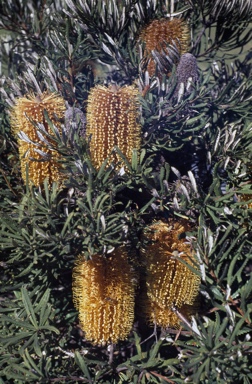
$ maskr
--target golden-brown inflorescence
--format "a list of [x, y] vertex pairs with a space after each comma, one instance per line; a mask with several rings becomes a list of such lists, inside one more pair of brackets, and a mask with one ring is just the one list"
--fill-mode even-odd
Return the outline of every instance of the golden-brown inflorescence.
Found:
[[[104, 160], [111, 155], [111, 152], [116, 145], [130, 161], [133, 149], [140, 150], [141, 138], [141, 127], [139, 123], [139, 114], [138, 91], [135, 86], [113, 87], [107, 87], [99, 85], [91, 90], [88, 98], [87, 113], [87, 123], [86, 134], [88, 138], [91, 135], [90, 149], [91, 157], [95, 166], [100, 167]], [[115, 151], [112, 155], [112, 160], [118, 162], [120, 158]]]
[[248, 194], [242, 194], [240, 200], [240, 201], [245, 203], [249, 209], [252, 209], [252, 204], [251, 202], [247, 203], [247, 202], [252, 200], [252, 195]]
[[106, 258], [95, 254], [90, 260], [86, 261], [84, 256], [80, 255], [77, 260], [73, 272], [73, 301], [75, 306], [79, 313], [80, 326], [84, 330], [86, 339], [91, 341], [95, 344], [115, 343], [126, 338], [131, 330], [133, 325], [134, 315], [134, 308], [135, 290], [136, 282], [135, 275], [128, 262], [128, 255], [125, 247], [119, 247]]
[[192, 253], [189, 245], [184, 238], [180, 238], [188, 228], [187, 224], [176, 222], [171, 222], [165, 223], [161, 221], [157, 221], [145, 230], [144, 235], [145, 240], [151, 243], [142, 251], [147, 273], [146, 278], [148, 302], [147, 309], [150, 320], [160, 326], [165, 327], [178, 327], [180, 322], [175, 313], [173, 313], [172, 308], [177, 308], [187, 315], [196, 303], [199, 288], [200, 280], [199, 276], [195, 273], [185, 264], [181, 260], [195, 268], [193, 261]]
[[161, 18], [163, 19], [156, 19], [151, 21], [148, 25], [144, 27], [140, 34], [140, 41], [145, 44], [145, 49], [144, 56], [150, 58], [147, 68], [150, 76], [154, 75], [156, 71], [156, 65], [155, 61], [151, 56], [153, 51], [161, 52], [163, 51], [169, 56], [169, 49], [166, 44], [172, 45], [176, 44], [179, 54], [181, 55], [188, 52], [190, 37], [189, 28], [186, 22], [182, 19], [175, 18], [169, 19]]
[[[65, 107], [65, 103], [63, 98], [55, 93], [44, 92], [40, 95], [29, 94], [24, 97], [18, 98], [11, 112], [11, 126], [14, 134], [16, 135], [22, 130], [31, 142], [28, 142], [18, 137], [19, 154], [21, 163], [21, 172], [23, 180], [26, 180], [26, 169], [28, 164], [28, 170], [29, 182], [33, 183], [36, 186], [40, 186], [47, 177], [49, 184], [60, 179], [60, 167], [58, 161], [60, 156], [57, 151], [52, 151], [38, 135], [37, 131], [38, 131], [33, 123], [42, 123], [49, 134], [52, 134], [52, 131], [44, 116], [44, 110], [46, 110], [51, 121], [58, 129], [61, 133], [61, 126], [58, 120], [59, 119], [64, 117]], [[49, 157], [45, 159], [42, 154], [38, 153], [37, 150], [41, 151]], [[53, 144], [53, 142], [50, 138], [46, 137], [45, 138], [49, 143]]]

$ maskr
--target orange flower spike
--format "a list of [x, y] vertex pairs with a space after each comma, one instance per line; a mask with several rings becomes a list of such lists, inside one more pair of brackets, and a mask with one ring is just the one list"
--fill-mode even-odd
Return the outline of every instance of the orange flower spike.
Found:
[[[37, 133], [37, 130], [32, 121], [36, 123], [43, 123], [45, 128], [49, 134], [52, 134], [51, 130], [48, 124], [45, 120], [43, 112], [46, 110], [50, 119], [61, 133], [61, 127], [57, 119], [64, 117], [65, 109], [65, 103], [63, 98], [54, 93], [45, 92], [38, 96], [31, 94], [18, 98], [15, 105], [12, 110], [10, 118], [11, 122], [11, 126], [14, 133], [16, 135], [21, 131], [23, 131], [31, 141], [41, 145], [37, 146], [36, 144], [26, 142], [18, 137], [19, 153], [21, 164], [21, 172], [23, 180], [26, 180], [26, 171], [27, 163], [29, 168], [28, 173], [30, 182], [37, 186], [41, 185], [46, 178], [48, 178], [49, 183], [60, 180], [59, 166], [58, 162], [59, 154], [51, 151], [39, 137]], [[43, 156], [36, 151], [40, 150], [49, 156], [49, 160], [43, 158]], [[45, 139], [50, 142], [49, 138]], [[32, 161], [30, 158], [36, 159]]]
[[[115, 146], [118, 146], [124, 155], [130, 160], [132, 155], [132, 150], [135, 149], [139, 150], [141, 142], [141, 127], [138, 121], [139, 115], [138, 91], [136, 87], [132, 86], [116, 87], [107, 87], [99, 85], [91, 90], [88, 98], [87, 113], [87, 127], [86, 134], [88, 138], [91, 135], [90, 149], [91, 157], [96, 167], [100, 167], [103, 162], [111, 153]], [[113, 161], [117, 162], [121, 159], [115, 152], [112, 157]]]
[[190, 245], [186, 243], [184, 239], [179, 239], [179, 236], [186, 231], [186, 227], [180, 223], [168, 224], [161, 222], [156, 222], [146, 230], [144, 235], [147, 240], [154, 242], [148, 246], [144, 252], [144, 256], [147, 270], [147, 294], [150, 301], [151, 311], [150, 317], [159, 325], [163, 326], [167, 317], [167, 322], [166, 326], [174, 326], [176, 317], [171, 311], [171, 307], [183, 308], [183, 306], [193, 306], [196, 301], [199, 289], [200, 280], [199, 276], [192, 271], [183, 263], [178, 259], [174, 257], [176, 253], [176, 256], [190, 265], [192, 265]]
[[108, 258], [104, 258], [98, 255], [93, 256], [92, 260], [87, 261], [80, 255], [74, 268], [73, 275], [73, 301], [76, 308], [79, 312], [79, 318], [80, 324], [85, 333], [86, 338], [96, 344], [115, 343], [127, 337], [133, 325], [134, 315], [135, 281], [135, 275], [128, 262], [128, 258], [126, 250], [123, 246], [113, 252]]
[[[188, 52], [190, 37], [189, 28], [187, 24], [184, 20], [176, 18], [170, 19], [166, 19], [156, 19], [152, 21], [145, 27], [143, 29], [140, 34], [140, 41], [145, 44], [145, 56], [151, 55], [152, 51], [155, 50], [159, 52], [163, 50], [169, 55], [169, 49], [167, 48], [167, 44], [176, 44], [180, 55]], [[155, 74], [156, 65], [154, 59], [150, 59], [147, 69], [151, 77]]]

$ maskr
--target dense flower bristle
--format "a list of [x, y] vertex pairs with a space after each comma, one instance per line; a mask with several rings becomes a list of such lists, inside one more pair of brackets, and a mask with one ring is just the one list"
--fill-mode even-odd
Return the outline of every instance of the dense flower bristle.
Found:
[[[167, 48], [167, 44], [171, 45], [175, 43], [180, 54], [187, 53], [190, 39], [189, 29], [187, 23], [181, 19], [173, 18], [175, 19], [157, 19], [153, 20], [145, 27], [143, 29], [140, 34], [140, 39], [145, 45], [145, 55], [146, 57], [151, 55], [152, 51], [156, 50], [156, 51], [160, 52], [163, 50], [169, 56], [169, 49]], [[155, 60], [151, 58], [149, 62], [147, 67], [148, 71], [151, 76], [155, 74], [156, 68]]]
[[[181, 322], [176, 313], [172, 311], [173, 310], [167, 307], [160, 307], [157, 302], [151, 301], [149, 303], [150, 306], [148, 310], [147, 315], [151, 323], [155, 323], [156, 324], [160, 327], [167, 328], [173, 328], [177, 329], [181, 326]], [[188, 319], [193, 313], [193, 311], [195, 307], [191, 305], [184, 305], [179, 308], [180, 313], [186, 318]]]
[[183, 239], [178, 238], [188, 229], [185, 224], [176, 223], [165, 223], [160, 221], [154, 223], [145, 231], [144, 235], [145, 239], [151, 242], [143, 252], [147, 273], [146, 283], [147, 285], [147, 293], [149, 301], [149, 316], [157, 325], [173, 327], [179, 324], [179, 320], [171, 310], [172, 307], [182, 308], [186, 305], [192, 307], [195, 303], [199, 289], [200, 278], [186, 265], [180, 261], [180, 259], [190, 265], [193, 265], [190, 245]]
[[127, 337], [132, 327], [134, 318], [135, 278], [135, 276], [128, 262], [128, 256], [125, 247], [118, 247], [108, 258], [104, 258], [98, 255], [93, 256], [91, 260], [86, 261], [80, 254], [73, 271], [73, 301], [75, 306], [79, 313], [79, 318], [80, 324], [85, 333], [86, 339], [91, 341], [95, 344], [116, 343], [119, 339], [122, 340]]
[[[139, 115], [138, 90], [133, 86], [125, 86], [120, 88], [108, 87], [98, 85], [92, 89], [88, 97], [87, 114], [87, 125], [86, 134], [88, 138], [91, 135], [90, 149], [91, 157], [95, 166], [100, 167], [104, 160], [111, 155], [111, 152], [116, 145], [126, 157], [130, 160], [132, 155], [132, 149], [140, 149], [141, 139], [141, 128], [138, 121]], [[116, 163], [121, 158], [114, 152], [112, 158]]]
[[[47, 91], [42, 94], [36, 97], [34, 94], [30, 94], [25, 97], [18, 98], [11, 112], [11, 125], [13, 133], [17, 135], [20, 131], [24, 132], [30, 140], [37, 144], [29, 143], [19, 138], [18, 137], [19, 153], [21, 164], [21, 172], [23, 180], [26, 180], [26, 168], [28, 164], [29, 181], [37, 186], [41, 185], [47, 177], [49, 184], [60, 179], [59, 166], [58, 162], [59, 158], [59, 154], [51, 151], [39, 137], [37, 133], [37, 130], [32, 121], [36, 123], [42, 123], [49, 134], [52, 134], [51, 130], [44, 117], [43, 111], [46, 110], [50, 119], [60, 132], [61, 128], [58, 119], [63, 118], [65, 110], [65, 104], [64, 99], [55, 93], [49, 94]], [[44, 157], [35, 150], [39, 150], [46, 154], [50, 157], [48, 161], [43, 158]], [[46, 138], [46, 140], [50, 142], [50, 139]]]

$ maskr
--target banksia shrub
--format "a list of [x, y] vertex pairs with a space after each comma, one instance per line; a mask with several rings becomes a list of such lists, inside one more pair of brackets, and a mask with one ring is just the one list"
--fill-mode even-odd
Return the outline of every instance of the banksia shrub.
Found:
[[[93, 88], [90, 93], [88, 98], [87, 115], [87, 125], [86, 134], [88, 138], [91, 135], [90, 149], [91, 157], [96, 167], [100, 167], [104, 160], [110, 155], [116, 145], [128, 159], [131, 159], [132, 149], [140, 149], [141, 139], [141, 127], [138, 121], [139, 117], [138, 92], [137, 88], [133, 86], [125, 86], [120, 88], [114, 87], [107, 87], [99, 85]], [[113, 152], [111, 157], [113, 161], [117, 162], [121, 159], [116, 152]]]
[[180, 323], [178, 317], [173, 313], [172, 308], [176, 308], [186, 315], [190, 312], [190, 306], [193, 310], [195, 304], [199, 289], [200, 278], [185, 264], [180, 259], [189, 265], [193, 265], [191, 247], [182, 236], [184, 232], [188, 229], [187, 225], [176, 222], [170, 222], [166, 223], [159, 221], [153, 224], [144, 231], [144, 239], [151, 243], [143, 251], [143, 256], [147, 272], [146, 276], [147, 292], [149, 303], [147, 306], [148, 317], [159, 326], [168, 327], [177, 327]]
[[[251, 299], [252, 295], [252, 110], [252, 56], [250, 51], [252, 34], [252, 0], [45, 0], [0, 0], [0, 335], [0, 384], [48, 383], [123, 384], [138, 383], [247, 384], [252, 381]], [[18, 145], [26, 186], [21, 179]], [[57, 96], [49, 90], [58, 91], [65, 101], [56, 102]], [[9, 110], [15, 104], [12, 115], [10, 130]], [[59, 182], [48, 183], [59, 178]]]
[[[61, 127], [58, 119], [64, 118], [65, 106], [64, 99], [55, 93], [44, 92], [43, 94], [36, 96], [33, 94], [29, 94], [24, 97], [18, 98], [11, 112], [11, 126], [15, 136], [22, 130], [27, 137], [27, 141], [18, 137], [19, 154], [21, 163], [21, 172], [23, 180], [26, 180], [26, 168], [28, 164], [28, 170], [29, 182], [31, 182], [36, 186], [40, 186], [47, 177], [49, 184], [60, 179], [60, 174], [58, 161], [59, 159], [59, 154], [51, 150], [47, 144], [38, 134], [38, 130], [35, 125], [37, 123], [42, 123], [49, 134], [53, 133], [44, 115], [44, 111], [47, 111], [50, 120], [58, 129], [61, 133]], [[46, 141], [53, 145], [53, 140], [45, 136]]]
[[125, 247], [119, 247], [106, 258], [95, 254], [90, 260], [86, 261], [82, 255], [79, 256], [73, 271], [73, 301], [75, 306], [79, 313], [79, 317], [80, 325], [85, 333], [86, 339], [91, 341], [95, 344], [115, 343], [126, 338], [132, 328], [134, 317], [134, 308], [135, 288], [136, 282], [135, 275], [128, 262], [128, 256]]
[[161, 19], [157, 19], [152, 21], [145, 27], [143, 29], [140, 34], [140, 41], [145, 44], [145, 48], [144, 57], [151, 57], [147, 67], [148, 71], [151, 76], [155, 74], [156, 68], [156, 63], [152, 57], [151, 59], [152, 51], [162, 52], [163, 50], [168, 56], [172, 54], [167, 46], [168, 45], [176, 45], [178, 51], [181, 55], [187, 52], [188, 50], [190, 38], [188, 25], [181, 19], [174, 18], [175, 19]]

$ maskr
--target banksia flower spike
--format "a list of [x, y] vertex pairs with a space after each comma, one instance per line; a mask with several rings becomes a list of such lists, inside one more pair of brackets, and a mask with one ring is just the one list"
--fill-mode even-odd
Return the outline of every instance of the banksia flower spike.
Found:
[[252, 200], [252, 194], [242, 194], [240, 197], [240, 201], [247, 205], [248, 209], [252, 209], [252, 202], [247, 203], [247, 202]]
[[[175, 44], [180, 55], [187, 52], [189, 44], [190, 38], [189, 30], [188, 26], [184, 20], [176, 18], [172, 19], [162, 19], [156, 19], [152, 21], [145, 27], [143, 29], [140, 34], [140, 41], [145, 44], [145, 49], [144, 56], [147, 57], [152, 55], [152, 51], [156, 51], [161, 53], [163, 50], [168, 56], [172, 54], [170, 53], [167, 44], [171, 45]], [[151, 58], [148, 64], [147, 68], [150, 76], [154, 76], [156, 69], [156, 64], [153, 58]]]
[[[88, 138], [91, 135], [90, 149], [91, 157], [95, 166], [100, 167], [103, 162], [110, 154], [116, 145], [126, 157], [130, 160], [132, 155], [132, 150], [135, 149], [139, 150], [141, 142], [141, 127], [138, 121], [139, 117], [138, 91], [136, 87], [132, 86], [125, 86], [120, 88], [115, 86], [107, 87], [99, 85], [92, 89], [88, 97], [87, 116], [87, 123], [86, 134]], [[115, 151], [112, 155], [113, 161], [118, 162], [120, 158]]]
[[127, 337], [133, 325], [134, 315], [134, 310], [135, 288], [136, 283], [135, 274], [132, 270], [128, 262], [128, 256], [125, 247], [119, 247], [111, 254], [106, 258], [95, 254], [90, 260], [86, 261], [82, 255], [79, 256], [73, 271], [73, 301], [76, 308], [79, 312], [79, 318], [80, 324], [85, 334], [86, 339], [91, 341], [96, 344], [116, 343], [119, 339], [122, 340]]
[[[49, 134], [53, 134], [44, 116], [44, 110], [46, 110], [51, 121], [58, 129], [61, 133], [61, 127], [58, 119], [64, 117], [65, 107], [64, 99], [55, 93], [44, 92], [40, 95], [29, 94], [24, 97], [18, 98], [11, 112], [11, 125], [13, 132], [17, 135], [21, 130], [28, 138], [29, 142], [18, 137], [19, 154], [21, 163], [21, 172], [23, 180], [26, 180], [26, 168], [28, 164], [29, 181], [33, 183], [36, 186], [40, 186], [47, 177], [49, 184], [60, 179], [59, 164], [58, 165], [59, 155], [57, 152], [53, 152], [39, 136], [38, 131], [33, 123], [42, 123]], [[54, 144], [50, 138], [46, 137], [47, 142]], [[39, 153], [40, 150], [43, 154]]]
[[147, 275], [146, 280], [148, 301], [148, 317], [159, 326], [168, 327], [178, 327], [180, 322], [176, 315], [173, 313], [172, 308], [176, 308], [182, 311], [187, 315], [191, 307], [193, 309], [198, 295], [200, 279], [199, 276], [180, 260], [182, 260], [189, 265], [193, 265], [190, 246], [185, 240], [179, 237], [188, 229], [187, 225], [176, 222], [165, 223], [159, 220], [146, 229], [144, 235], [145, 240], [152, 241], [143, 252], [143, 255], [146, 267]]

